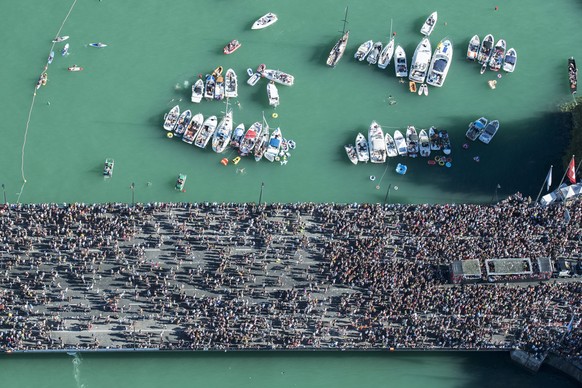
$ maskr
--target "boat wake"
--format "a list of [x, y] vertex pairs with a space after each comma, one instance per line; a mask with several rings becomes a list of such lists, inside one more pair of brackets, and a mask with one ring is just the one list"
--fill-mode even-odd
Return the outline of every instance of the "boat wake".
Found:
[[68, 352], [67, 354], [71, 355], [73, 357], [72, 361], [73, 365], [73, 374], [77, 388], [86, 388], [85, 383], [84, 385], [81, 381], [81, 366], [83, 362], [81, 357], [78, 353], [74, 352]]

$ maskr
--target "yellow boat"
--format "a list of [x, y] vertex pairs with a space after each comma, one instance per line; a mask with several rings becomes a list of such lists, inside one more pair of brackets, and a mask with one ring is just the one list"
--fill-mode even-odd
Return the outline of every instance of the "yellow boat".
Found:
[[236, 157], [232, 160], [233, 165], [234, 164], [235, 165], [239, 163], [241, 159], [241, 158], [242, 157], [238, 156]]

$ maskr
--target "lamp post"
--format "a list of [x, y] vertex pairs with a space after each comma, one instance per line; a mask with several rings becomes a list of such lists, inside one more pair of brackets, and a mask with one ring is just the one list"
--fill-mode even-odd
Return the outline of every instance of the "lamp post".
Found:
[[384, 200], [383, 205], [386, 205], [387, 198], [389, 203], [390, 202], [389, 199], [391, 187], [391, 182], [388, 186], [386, 194]]
[[135, 184], [133, 181], [130, 186], [132, 193], [132, 205], [133, 207], [135, 203], [134, 198]]
[[262, 182], [261, 185], [259, 198], [258, 203], [259, 207], [261, 204], [262, 199], [264, 184], [264, 182]]

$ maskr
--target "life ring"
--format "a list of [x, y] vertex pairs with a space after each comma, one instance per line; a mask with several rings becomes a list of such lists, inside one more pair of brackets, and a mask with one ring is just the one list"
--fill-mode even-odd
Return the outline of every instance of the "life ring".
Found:
[[462, 146], [463, 149], [468, 149], [469, 148], [469, 144], [468, 143], [464, 143]]
[[372, 175], [368, 178], [372, 181], [375, 181], [376, 179], [377, 178], [373, 175]]
[[428, 164], [431, 165], [436, 165], [436, 161], [432, 160], [428, 160]]
[[168, 132], [166, 136], [168, 136], [166, 137], [170, 139], [173, 138], [173, 136], [174, 136], [172, 132]]
[[450, 162], [446, 162], [445, 166], [448, 168], [450, 168], [452, 165], [452, 163]]
[[435, 162], [439, 162], [441, 158], [440, 159], [440, 155], [439, 157], [438, 155], [434, 157]]
[[276, 156], [275, 159], [276, 161], [280, 161], [280, 157], [278, 156]]
[[445, 162], [441, 160], [438, 162], [439, 166], [444, 166], [445, 164]]
[[296, 144], [294, 140], [289, 140], [288, 143], [290, 149], [294, 149], [296, 148]]
[[450, 162], [448, 163], [452, 162], [452, 158], [451, 157], [447, 157], [446, 160], [446, 162]]
[[498, 74], [497, 76], [499, 79], [502, 78], [502, 74]]
[[278, 114], [277, 113], [273, 113], [272, 116], [274, 118], [278, 118]]

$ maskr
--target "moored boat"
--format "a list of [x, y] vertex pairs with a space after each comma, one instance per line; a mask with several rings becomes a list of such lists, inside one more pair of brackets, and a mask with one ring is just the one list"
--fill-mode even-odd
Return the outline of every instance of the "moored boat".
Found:
[[201, 148], [205, 148], [212, 137], [216, 129], [217, 123], [217, 117], [213, 115], [205, 120], [201, 128], [198, 133], [194, 142], [195, 145]]
[[489, 68], [493, 71], [499, 71], [502, 66], [505, 55], [506, 47], [506, 43], [504, 39], [500, 39], [495, 45], [493, 52], [489, 61]]
[[253, 86], [257, 84], [261, 77], [261, 74], [257, 72], [256, 72], [252, 74], [247, 81], [247, 85], [248, 84], [251, 86]]
[[367, 163], [369, 161], [370, 157], [368, 143], [365, 137], [362, 133], [358, 133], [357, 137], [356, 135], [355, 146], [356, 150], [358, 159], [359, 162], [363, 162]]
[[275, 23], [278, 19], [277, 15], [273, 13], [269, 12], [255, 21], [252, 26], [251, 29], [262, 29], [267, 27]]
[[373, 65], [377, 64], [379, 56], [382, 50], [383, 45], [382, 42], [378, 41], [379, 42], [374, 43], [372, 50], [371, 50], [366, 59], [368, 63]]
[[57, 43], [65, 41], [70, 38], [68, 37], [70, 36], [59, 36], [55, 38], [51, 41], [54, 43]]
[[498, 130], [500, 125], [498, 120], [491, 120], [487, 125], [479, 136], [479, 140], [485, 144], [489, 144], [493, 137], [494, 137]]
[[225, 76], [225, 97], [228, 98], [236, 98], [238, 95], [238, 83], [237, 76], [234, 70], [230, 68], [226, 71]]
[[386, 132], [385, 137], [386, 148], [388, 157], [394, 157], [398, 156], [398, 152], [395, 141], [394, 140], [392, 136], [389, 132]]
[[186, 128], [182, 137], [182, 140], [188, 144], [192, 144], [193, 143], [198, 132], [202, 126], [204, 121], [203, 114], [199, 113], [194, 115], [190, 121], [190, 122]]
[[214, 98], [216, 83], [215, 77], [212, 75], [207, 75], [206, 78], [205, 83], [204, 94], [204, 98], [209, 99], [214, 99]]
[[254, 149], [254, 157], [257, 162], [261, 160], [267, 150], [269, 143], [269, 127], [265, 122], [259, 134]]
[[475, 121], [470, 123], [467, 131], [466, 132], [466, 136], [468, 139], [473, 141], [477, 139], [483, 131], [486, 126], [487, 126], [488, 122], [488, 121], [485, 117], [481, 117]]
[[225, 115], [218, 125], [213, 135], [212, 142], [212, 147], [213, 151], [218, 153], [222, 153], [230, 143], [231, 136], [233, 128], [232, 115], [232, 110], [229, 110], [227, 106], [227, 111]]
[[281, 128], [277, 127], [270, 136], [267, 149], [264, 155], [265, 158], [271, 162], [273, 162], [278, 155], [281, 147], [282, 138], [282, 134], [280, 129]]
[[428, 37], [433, 31], [436, 25], [438, 19], [438, 15], [437, 11], [435, 11], [428, 17], [423, 25], [420, 30], [420, 32], [424, 35]]
[[409, 79], [414, 82], [423, 83], [426, 77], [432, 54], [431, 45], [429, 39], [426, 37], [421, 40], [421, 41], [416, 48], [412, 60], [410, 68]]
[[292, 86], [294, 83], [294, 76], [291, 75], [282, 71], [278, 70], [265, 69], [261, 74], [264, 77], [270, 80], [286, 86]]
[[189, 124], [191, 120], [192, 115], [190, 109], [183, 111], [180, 115], [175, 125], [173, 130], [175, 135], [178, 136], [182, 136], [184, 132]]
[[212, 76], [215, 78], [217, 78], [222, 75], [223, 69], [223, 67], [221, 66], [219, 66], [212, 72]]
[[481, 45], [477, 56], [477, 60], [479, 64], [487, 64], [489, 60], [493, 50], [494, 46], [494, 38], [492, 34], [487, 34], [481, 42]]
[[68, 54], [69, 46], [68, 42], [64, 47], [61, 52], [62, 56], [64, 56]]
[[394, 139], [396, 145], [397, 151], [399, 156], [406, 156], [407, 154], [407, 145], [403, 135], [402, 134], [399, 130], [395, 130], [393, 139]]
[[241, 43], [237, 40], [235, 39], [231, 41], [223, 48], [223, 53], [227, 55], [232, 53], [241, 47]]
[[368, 135], [368, 145], [370, 157], [370, 161], [373, 163], [384, 163], [386, 160], [387, 154], [385, 137], [380, 125], [376, 122], [372, 121], [369, 128]]
[[417, 87], [416, 82], [412, 81], [409, 81], [409, 91], [413, 93], [416, 93], [417, 91]]
[[363, 61], [373, 48], [373, 44], [374, 44], [373, 40], [368, 40], [360, 45], [355, 54], [354, 53], [354, 58], [358, 60], [359, 61]]
[[409, 157], [413, 157], [414, 158], [418, 156], [419, 148], [419, 140], [418, 135], [414, 126], [408, 126], [406, 133], [407, 152]]
[[378, 67], [382, 69], [385, 69], [390, 63], [395, 52], [395, 39], [393, 35], [390, 40], [386, 46], [384, 48], [380, 54], [378, 60]]
[[179, 105], [175, 105], [164, 117], [164, 121], [163, 128], [167, 131], [172, 131], [180, 115], [180, 109]]
[[68, 67], [68, 71], [75, 72], [82, 71], [83, 69], [83, 67], [76, 65], [72, 65], [74, 66]]
[[517, 59], [517, 53], [515, 49], [513, 48], [509, 48], [505, 54], [505, 56], [503, 62], [503, 70], [509, 73], [513, 72], [515, 70]]
[[474, 35], [469, 42], [467, 52], [467, 56], [465, 57], [469, 60], [473, 61], [477, 60], [478, 52], [479, 54], [480, 44], [480, 39], [478, 35]]
[[406, 55], [404, 49], [400, 45], [396, 47], [394, 55], [395, 61], [394, 63], [395, 67], [395, 71], [396, 77], [408, 77], [408, 69]]
[[51, 64], [53, 60], [55, 55], [54, 51], [51, 51], [48, 58], [48, 64]]
[[90, 47], [101, 48], [107, 47], [107, 44], [105, 44], [101, 42], [96, 42], [98, 43], [90, 43], [89, 45]]
[[187, 177], [187, 175], [185, 174], [180, 173], [176, 181], [175, 188], [176, 190], [180, 191], [184, 191], [184, 188]]
[[217, 100], [221, 100], [224, 98], [225, 94], [225, 86], [224, 77], [220, 74], [216, 79], [216, 81], [214, 93], [214, 99]]
[[249, 127], [240, 143], [240, 147], [239, 148], [241, 156], [245, 156], [249, 154], [253, 149], [257, 141], [258, 136], [262, 129], [262, 124], [259, 122], [255, 122]]
[[450, 40], [446, 39], [438, 44], [436, 48], [429, 67], [426, 83], [436, 87], [441, 87], [444, 83], [446, 78], [452, 61], [453, 53], [453, 46]]
[[441, 150], [441, 140], [437, 131], [435, 127], [431, 126], [429, 129], [428, 134], [430, 145], [431, 152], [432, 151], [436, 151]]
[[349, 35], [349, 29], [342, 36], [334, 46], [330, 52], [326, 62], [327, 66], [335, 67], [343, 55], [347, 46]]
[[450, 138], [448, 132], [445, 130], [440, 130], [439, 132], [439, 136], [441, 140], [442, 148], [443, 153], [446, 155], [450, 155], [452, 150], [451, 145]]
[[419, 133], [419, 146], [420, 156], [423, 157], [429, 157], [431, 152], [430, 142], [429, 138], [425, 129], [421, 129]]
[[240, 144], [242, 141], [244, 137], [245, 133], [245, 127], [244, 123], [240, 123], [233, 131], [232, 137], [230, 142], [231, 146], [235, 148], [239, 148]]
[[191, 101], [195, 103], [200, 103], [203, 97], [204, 93], [204, 82], [200, 77], [192, 86], [192, 88]]
[[278, 90], [276, 86], [273, 81], [270, 81], [267, 85], [267, 94], [270, 106], [277, 107], [279, 104], [279, 97]]
[[571, 56], [568, 60], [568, 74], [569, 80], [570, 90], [572, 94], [576, 94], [577, 92], [577, 68], [575, 59]]
[[348, 144], [343, 146], [349, 159], [354, 165], [357, 165], [358, 163], [358, 157], [355, 146], [352, 144]]

